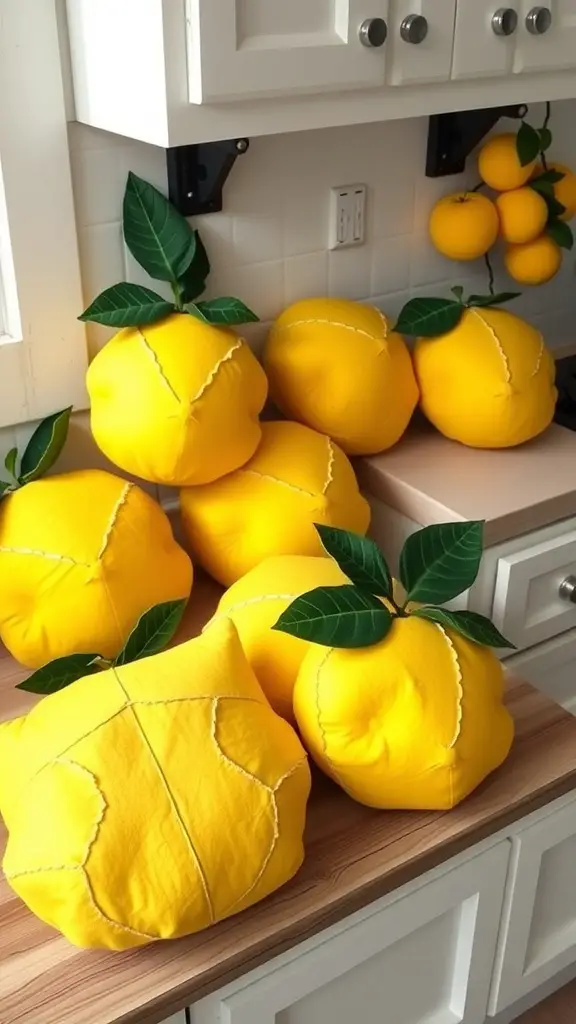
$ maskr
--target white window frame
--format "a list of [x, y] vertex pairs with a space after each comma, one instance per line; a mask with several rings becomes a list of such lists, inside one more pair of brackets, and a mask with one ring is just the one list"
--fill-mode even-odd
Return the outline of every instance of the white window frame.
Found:
[[85, 329], [77, 320], [83, 306], [55, 0], [0, 0], [0, 287], [3, 310], [0, 319], [0, 428], [34, 420], [67, 406], [86, 408], [85, 374], [87, 358]]

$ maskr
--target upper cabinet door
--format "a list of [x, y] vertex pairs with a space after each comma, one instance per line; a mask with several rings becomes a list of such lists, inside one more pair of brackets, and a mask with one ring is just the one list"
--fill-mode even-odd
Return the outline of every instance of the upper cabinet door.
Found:
[[520, 27], [515, 53], [514, 72], [528, 72], [548, 70], [558, 70], [576, 67], [576, 0], [545, 0], [539, 3], [534, 3], [529, 0], [523, 0], [520, 4]]
[[388, 82], [396, 85], [449, 81], [451, 71], [456, 0], [392, 0], [390, 13], [389, 66]]
[[188, 0], [189, 66], [190, 102], [225, 101], [362, 87], [377, 87], [385, 82], [387, 42], [383, 41], [387, 28], [389, 0]]
[[456, 16], [452, 77], [456, 79], [473, 78], [504, 75], [512, 70], [516, 41], [520, 34], [520, 0], [513, 0], [501, 6], [497, 0], [458, 0]]

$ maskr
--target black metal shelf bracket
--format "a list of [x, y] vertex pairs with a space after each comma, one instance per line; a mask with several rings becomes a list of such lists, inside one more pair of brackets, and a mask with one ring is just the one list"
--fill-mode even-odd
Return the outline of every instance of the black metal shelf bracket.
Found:
[[524, 104], [460, 111], [434, 115], [429, 118], [429, 126], [426, 165], [426, 176], [433, 178], [461, 173], [465, 168], [467, 158], [486, 135], [502, 117], [521, 119], [526, 115], [528, 107]]
[[196, 215], [217, 212], [223, 208], [223, 187], [238, 156], [245, 154], [249, 147], [249, 141], [246, 137], [232, 140], [227, 140], [176, 147], [167, 149], [167, 161], [169, 196], [171, 203], [186, 217]]

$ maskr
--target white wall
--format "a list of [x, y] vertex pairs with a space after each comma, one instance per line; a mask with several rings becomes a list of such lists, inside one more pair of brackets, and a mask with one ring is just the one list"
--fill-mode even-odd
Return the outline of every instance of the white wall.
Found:
[[[477, 182], [473, 159], [465, 176], [432, 180], [424, 176], [427, 118], [253, 139], [249, 152], [238, 160], [225, 188], [225, 211], [196, 219], [213, 264], [210, 293], [239, 295], [264, 321], [246, 331], [257, 349], [265, 336], [267, 323], [285, 306], [300, 297], [327, 294], [374, 301], [393, 317], [411, 294], [445, 294], [453, 283], [486, 292], [486, 274], [483, 262], [456, 265], [436, 253], [427, 238], [427, 217], [436, 197]], [[70, 141], [84, 290], [86, 304], [102, 289], [121, 279], [152, 283], [124, 250], [120, 224], [122, 199], [127, 172], [132, 170], [165, 190], [165, 151], [74, 124], [70, 125]], [[542, 325], [551, 344], [564, 344], [572, 340], [568, 333], [572, 316], [576, 314], [574, 255], [567, 254], [562, 272], [548, 285], [529, 290], [512, 308]], [[357, 182], [368, 185], [367, 238], [365, 246], [335, 253], [328, 251], [329, 187]], [[555, 135], [554, 156], [576, 166], [576, 136], [573, 130], [575, 102], [555, 103], [551, 125]], [[95, 462], [84, 418], [78, 418], [61, 468]], [[103, 343], [110, 332], [90, 324], [89, 340], [92, 353]], [[496, 262], [498, 288], [513, 286]], [[534, 106], [529, 115], [534, 124], [541, 123], [543, 109]], [[0, 451], [10, 445], [13, 432], [0, 437]], [[511, 126], [502, 121], [498, 130]]]

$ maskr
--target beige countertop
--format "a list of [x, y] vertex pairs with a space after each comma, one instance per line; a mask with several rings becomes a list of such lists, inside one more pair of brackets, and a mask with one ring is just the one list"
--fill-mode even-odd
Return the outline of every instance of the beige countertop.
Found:
[[486, 520], [485, 543], [491, 545], [576, 515], [576, 433], [554, 424], [540, 437], [518, 448], [498, 450], [472, 449], [448, 440], [425, 424], [421, 423], [412, 427], [395, 448], [376, 456], [357, 460], [355, 466], [363, 489], [404, 515], [422, 525], [459, 520]]

